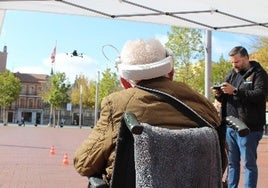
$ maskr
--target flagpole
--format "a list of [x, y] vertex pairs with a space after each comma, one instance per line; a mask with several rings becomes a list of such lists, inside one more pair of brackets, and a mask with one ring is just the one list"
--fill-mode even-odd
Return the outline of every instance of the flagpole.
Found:
[[[54, 47], [50, 57], [51, 59], [51, 71], [50, 75], [51, 77], [54, 73], [54, 68], [55, 70], [54, 66], [55, 68], [56, 55], [57, 41], [56, 42], [55, 47]], [[53, 117], [53, 107], [51, 103], [50, 106], [50, 110], [49, 121], [48, 126], [52, 126], [52, 122], [54, 124], [52, 121]]]
[[51, 56], [51, 65], [52, 65], [51, 69], [51, 73], [54, 74], [56, 61], [56, 57], [57, 45], [57, 40], [55, 43], [55, 47], [53, 49]]

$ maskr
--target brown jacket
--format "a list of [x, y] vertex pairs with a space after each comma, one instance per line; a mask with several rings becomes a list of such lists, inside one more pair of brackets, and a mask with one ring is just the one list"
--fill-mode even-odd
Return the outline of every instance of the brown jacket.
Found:
[[[197, 124], [170, 105], [164, 102], [159, 98], [147, 92], [137, 88], [128, 89], [113, 93], [107, 97], [102, 101], [100, 118], [96, 125], [89, 136], [76, 151], [74, 157], [74, 166], [78, 173], [84, 176], [90, 176], [96, 174], [105, 174], [108, 181], [111, 177], [115, 155], [115, 149], [117, 134], [122, 114], [127, 111], [133, 112], [137, 117], [139, 121], [148, 123], [155, 126], [166, 127], [172, 129], [177, 129], [194, 127], [198, 126]], [[183, 83], [171, 81], [166, 78], [162, 77], [154, 79], [139, 82], [139, 85], [163, 91], [181, 100], [193, 109], [214, 126], [220, 125], [220, 120], [217, 112], [213, 105], [203, 96], [193, 90], [188, 86]]]

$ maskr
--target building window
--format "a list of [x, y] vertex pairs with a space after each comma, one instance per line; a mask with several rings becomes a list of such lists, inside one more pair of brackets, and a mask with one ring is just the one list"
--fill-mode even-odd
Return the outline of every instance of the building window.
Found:
[[26, 94], [26, 87], [27, 86], [23, 85], [21, 90], [21, 94]]
[[29, 102], [28, 100], [29, 103], [28, 105], [30, 109], [31, 108], [33, 107], [33, 99], [29, 99]]
[[34, 86], [30, 86], [29, 90], [29, 94], [34, 94]]
[[39, 108], [42, 108], [42, 104], [43, 104], [41, 99], [37, 99], [37, 104]]
[[38, 92], [39, 94], [42, 90], [42, 86], [38, 86]]
[[22, 108], [26, 107], [25, 106], [25, 100], [26, 99], [22, 98], [20, 100], [20, 105], [18, 105]]

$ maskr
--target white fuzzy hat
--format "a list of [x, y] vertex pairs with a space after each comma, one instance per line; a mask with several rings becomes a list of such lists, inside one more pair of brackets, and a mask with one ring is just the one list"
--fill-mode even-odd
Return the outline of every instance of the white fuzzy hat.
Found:
[[129, 80], [142, 80], [154, 78], [162, 76], [170, 72], [173, 68], [173, 64], [174, 60], [172, 55], [170, 51], [163, 47], [163, 46], [159, 41], [155, 39], [151, 39], [146, 41], [139, 39], [135, 41], [128, 41], [124, 46], [121, 52], [121, 56], [118, 58], [117, 63], [119, 73], [122, 78]]

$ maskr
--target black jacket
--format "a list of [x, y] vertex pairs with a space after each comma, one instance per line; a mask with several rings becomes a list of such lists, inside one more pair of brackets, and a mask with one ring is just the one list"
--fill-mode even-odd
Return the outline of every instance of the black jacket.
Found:
[[222, 94], [217, 100], [222, 101], [222, 119], [229, 115], [233, 115], [241, 120], [249, 127], [251, 131], [263, 131], [263, 127], [266, 123], [265, 118], [266, 98], [268, 94], [268, 77], [267, 72], [263, 69], [259, 63], [254, 61], [250, 61], [251, 67], [248, 71], [243, 74], [242, 78], [237, 80], [238, 74], [233, 69], [228, 73], [224, 81], [229, 83], [237, 87], [238, 91], [236, 95]]

